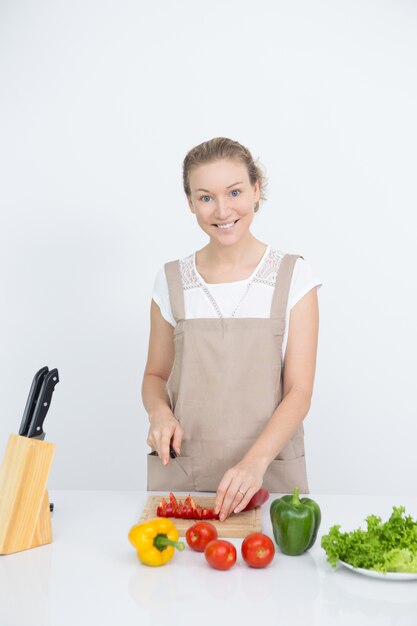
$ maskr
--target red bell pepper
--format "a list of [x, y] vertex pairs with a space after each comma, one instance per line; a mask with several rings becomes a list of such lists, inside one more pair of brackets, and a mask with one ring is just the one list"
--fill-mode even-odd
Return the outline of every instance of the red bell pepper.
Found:
[[[172, 517], [184, 519], [206, 520], [215, 519], [219, 519], [219, 514], [214, 514], [214, 508], [208, 508], [197, 505], [189, 494], [185, 499], [184, 502], [176, 498], [174, 494], [170, 491], [168, 503], [163, 497], [157, 509], [157, 516], [162, 517]], [[243, 511], [247, 511], [262, 505], [269, 499], [269, 493], [266, 489], [260, 488], [253, 496]]]
[[260, 488], [252, 497], [251, 499], [243, 510], [244, 511], [250, 510], [258, 507], [265, 503], [268, 500], [269, 496], [269, 491], [263, 488]]

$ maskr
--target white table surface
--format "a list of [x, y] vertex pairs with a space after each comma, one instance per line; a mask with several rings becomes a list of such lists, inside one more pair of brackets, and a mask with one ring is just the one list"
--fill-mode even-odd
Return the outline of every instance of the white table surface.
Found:
[[[408, 514], [417, 517], [417, 497], [373, 496], [310, 495], [322, 508], [322, 521], [317, 541], [309, 552], [297, 557], [285, 556], [277, 549], [274, 561], [265, 569], [252, 569], [245, 564], [240, 554], [241, 539], [231, 539], [238, 549], [238, 563], [229, 571], [219, 571], [208, 567], [203, 554], [190, 551], [178, 552], [168, 564], [155, 568], [141, 564], [127, 538], [128, 530], [138, 519], [148, 496], [148, 492], [98, 491], [52, 491], [49, 495], [55, 506], [52, 521], [54, 538], [52, 544], [18, 553], [0, 557], [0, 626], [82, 626], [87, 625], [154, 626], [226, 624], [232, 619], [241, 624], [324, 625], [342, 624], [359, 626], [363, 624], [417, 626], [417, 581], [395, 582], [366, 578], [339, 566], [334, 570], [327, 562], [319, 541], [332, 524], [341, 524], [342, 532], [363, 526], [365, 517], [372, 513], [387, 519], [394, 505], [404, 505]], [[263, 531], [272, 537], [268, 505], [280, 494], [274, 494], [263, 507]]]

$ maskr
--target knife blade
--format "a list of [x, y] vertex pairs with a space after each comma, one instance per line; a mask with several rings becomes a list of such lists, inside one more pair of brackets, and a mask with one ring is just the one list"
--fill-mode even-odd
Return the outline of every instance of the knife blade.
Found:
[[32, 420], [30, 424], [27, 437], [34, 438], [43, 440], [45, 438], [45, 434], [43, 430], [43, 423], [49, 409], [51, 400], [55, 387], [59, 380], [58, 370], [55, 368], [45, 376], [33, 416]]
[[35, 375], [33, 379], [25, 407], [19, 431], [19, 435], [23, 436], [27, 436], [30, 423], [31, 423], [36, 406], [39, 395], [45, 376], [49, 372], [49, 368], [46, 366], [40, 369]]

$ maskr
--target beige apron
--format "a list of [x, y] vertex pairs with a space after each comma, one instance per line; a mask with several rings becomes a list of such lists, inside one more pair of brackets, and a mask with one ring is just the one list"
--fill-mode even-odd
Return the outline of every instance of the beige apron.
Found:
[[[299, 255], [285, 255], [279, 265], [269, 318], [207, 318], [185, 319], [184, 294], [179, 261], [172, 261], [165, 264], [172, 313], [176, 321], [174, 332], [175, 356], [173, 366], [166, 386], [173, 413], [184, 429], [181, 454], [177, 459], [171, 459], [165, 467], [155, 451], [147, 455], [148, 490], [215, 492], [226, 470], [238, 463], [260, 434], [282, 398], [282, 347], [288, 294], [294, 265]], [[271, 492], [288, 494], [297, 485], [302, 493], [309, 493], [306, 472], [303, 427], [301, 423], [293, 436], [269, 466], [264, 476], [263, 486]]]

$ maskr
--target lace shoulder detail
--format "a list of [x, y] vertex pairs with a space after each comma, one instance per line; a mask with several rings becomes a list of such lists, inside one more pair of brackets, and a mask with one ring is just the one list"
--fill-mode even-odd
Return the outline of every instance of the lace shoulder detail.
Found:
[[186, 290], [200, 287], [201, 284], [197, 275], [194, 269], [193, 254], [191, 254], [184, 258], [179, 260], [183, 289]]
[[[251, 282], [262, 283], [272, 287], [275, 287], [278, 272], [284, 253], [278, 250], [273, 250], [271, 249], [264, 261], [253, 278]], [[194, 269], [193, 254], [191, 254], [179, 260], [181, 277], [184, 291], [187, 290], [201, 287], [202, 285], [200, 280]]]
[[252, 282], [258, 283], [262, 283], [275, 288], [277, 277], [278, 272], [284, 253], [278, 250], [273, 250], [271, 249], [268, 254], [258, 271], [254, 277]]

